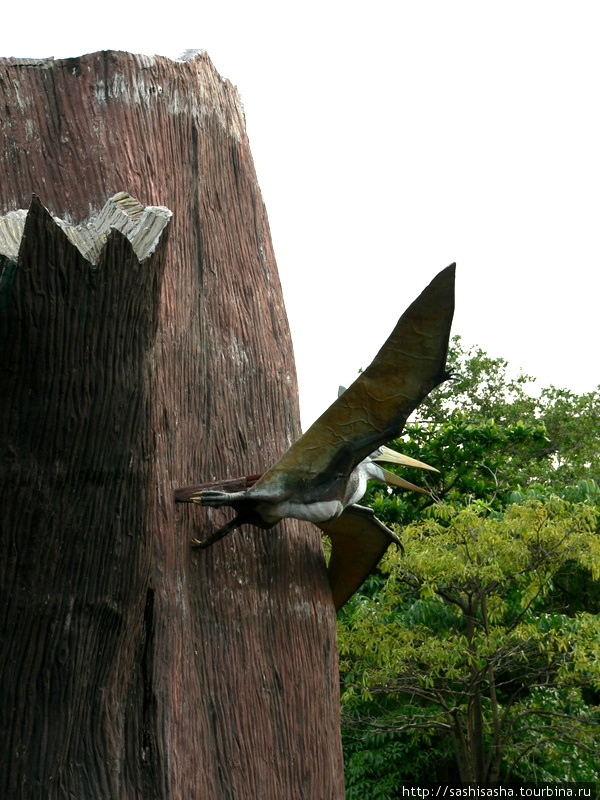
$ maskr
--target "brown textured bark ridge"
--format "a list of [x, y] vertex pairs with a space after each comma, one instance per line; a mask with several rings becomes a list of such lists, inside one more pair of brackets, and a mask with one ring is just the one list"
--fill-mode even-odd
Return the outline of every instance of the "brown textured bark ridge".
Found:
[[[54, 62], [0, 61], [0, 214], [30, 207], [18, 259], [0, 258], [0, 677], [0, 796], [18, 800], [80, 798], [337, 800], [343, 797], [334, 614], [317, 529], [289, 521], [266, 533], [245, 527], [206, 551], [192, 552], [188, 540], [210, 534], [225, 518], [173, 500], [174, 488], [264, 471], [300, 433], [292, 347], [265, 213], [254, 171], [238, 96], [203, 54], [189, 63], [106, 52]], [[86, 260], [46, 212], [79, 224], [101, 210], [108, 198], [124, 190], [146, 205], [168, 207], [174, 214], [154, 253], [140, 264], [126, 236], [112, 232], [96, 266]]]

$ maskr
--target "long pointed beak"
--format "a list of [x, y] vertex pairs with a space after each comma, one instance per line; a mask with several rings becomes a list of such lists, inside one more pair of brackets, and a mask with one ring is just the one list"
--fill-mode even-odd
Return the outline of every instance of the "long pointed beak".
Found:
[[417, 460], [397, 452], [385, 446], [382, 446], [378, 455], [373, 460], [378, 462], [391, 463], [397, 463], [406, 466], [439, 472], [436, 468]]
[[424, 494], [429, 494], [428, 491], [401, 478], [395, 474], [379, 466], [378, 467], [382, 473], [386, 483], [405, 489], [415, 491]]

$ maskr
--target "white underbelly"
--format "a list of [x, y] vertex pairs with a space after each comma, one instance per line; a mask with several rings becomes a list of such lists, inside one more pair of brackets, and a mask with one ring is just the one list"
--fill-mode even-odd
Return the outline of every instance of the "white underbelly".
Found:
[[289, 501], [274, 504], [268, 503], [258, 505], [256, 509], [266, 522], [275, 523], [284, 518], [292, 518], [314, 522], [325, 522], [340, 515], [345, 508], [339, 500], [333, 500], [305, 504]]

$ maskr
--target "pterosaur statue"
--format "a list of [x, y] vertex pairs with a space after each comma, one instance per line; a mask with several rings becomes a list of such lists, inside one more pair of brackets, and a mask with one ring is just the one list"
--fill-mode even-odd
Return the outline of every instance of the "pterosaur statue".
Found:
[[398, 438], [408, 417], [432, 389], [448, 378], [446, 361], [454, 304], [454, 264], [441, 271], [403, 314], [390, 336], [369, 366], [264, 475], [230, 480], [189, 494], [178, 492], [176, 498], [211, 507], [231, 506], [236, 513], [234, 518], [204, 541], [192, 540], [192, 546], [206, 548], [246, 522], [267, 530], [286, 517], [312, 521], [332, 539], [332, 551], [328, 571], [336, 609], [340, 608], [360, 586], [377, 564], [391, 542], [399, 543], [397, 537], [375, 517], [371, 509], [356, 504], [366, 491], [367, 480], [372, 479], [414, 490], [424, 491], [379, 466], [382, 461], [429, 469], [434, 468], [384, 447], [386, 442]]

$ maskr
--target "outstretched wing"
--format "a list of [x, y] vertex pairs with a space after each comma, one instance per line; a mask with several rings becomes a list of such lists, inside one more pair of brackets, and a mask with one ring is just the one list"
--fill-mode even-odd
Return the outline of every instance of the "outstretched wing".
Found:
[[357, 505], [349, 505], [340, 516], [330, 521], [317, 524], [332, 540], [332, 551], [328, 569], [328, 574], [336, 610], [340, 609], [358, 589], [377, 565], [392, 541], [401, 546], [396, 536], [379, 520], [374, 515], [372, 509]]
[[300, 491], [305, 503], [314, 498], [325, 500], [342, 498], [348, 476], [357, 465], [381, 445], [399, 436], [408, 417], [432, 389], [448, 377], [445, 366], [454, 307], [454, 287], [455, 265], [452, 264], [436, 276], [430, 284], [403, 314], [392, 333], [368, 368], [356, 380], [262, 477], [252, 489], [251, 493], [285, 496]]

